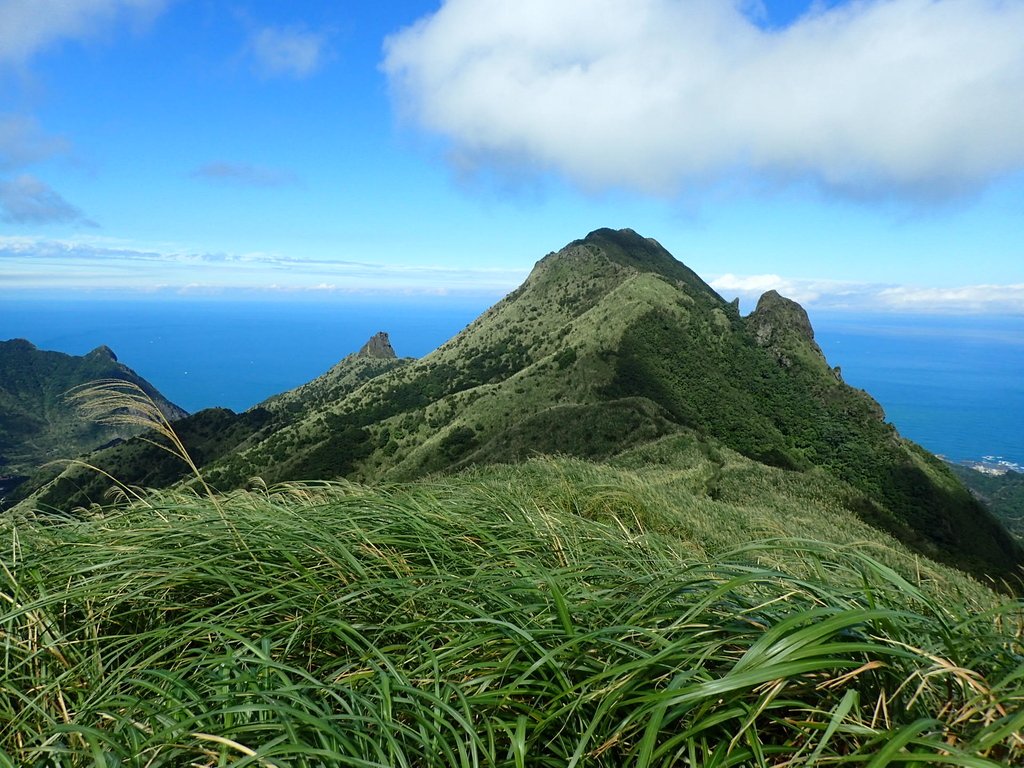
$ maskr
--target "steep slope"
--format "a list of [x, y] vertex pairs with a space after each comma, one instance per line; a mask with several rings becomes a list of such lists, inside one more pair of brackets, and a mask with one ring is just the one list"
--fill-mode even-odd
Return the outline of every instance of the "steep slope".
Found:
[[[220, 489], [240, 488], [256, 475], [270, 484], [284, 480], [343, 477], [367, 481], [405, 480], [473, 465], [519, 461], [536, 454], [564, 454], [603, 461], [674, 436], [692, 436], [710, 457], [729, 449], [748, 458], [752, 477], [775, 466], [801, 485], [812, 479], [827, 497], [921, 553], [979, 574], [1013, 578], [1024, 558], [1021, 548], [936, 458], [898, 436], [870, 395], [846, 385], [820, 352], [803, 309], [773, 292], [746, 318], [658, 244], [629, 230], [599, 230], [542, 259], [521, 286], [429, 356], [359, 382], [349, 392], [318, 396], [315, 388], [292, 395], [293, 420], [267, 430], [203, 467], [206, 479]], [[723, 492], [714, 469], [702, 481], [709, 499]], [[671, 470], [686, 473], [687, 465], [668, 462]]]
[[58, 352], [40, 350], [23, 338], [0, 342], [0, 474], [15, 474], [31, 472], [50, 460], [80, 454], [109, 442], [139, 432], [120, 427], [99, 425], [82, 418], [64, 395], [74, 388], [100, 379], [115, 379], [134, 383], [150, 396], [168, 419], [184, 418], [186, 412], [168, 401], [150, 384], [121, 362], [108, 347], [102, 346], [83, 356], [73, 356]]
[[262, 408], [288, 421], [295, 421], [311, 413], [319, 411], [342, 399], [371, 379], [412, 362], [410, 358], [398, 358], [386, 332], [379, 332], [368, 340], [358, 352], [347, 356], [325, 373], [313, 380], [287, 392], [273, 396], [254, 407]]

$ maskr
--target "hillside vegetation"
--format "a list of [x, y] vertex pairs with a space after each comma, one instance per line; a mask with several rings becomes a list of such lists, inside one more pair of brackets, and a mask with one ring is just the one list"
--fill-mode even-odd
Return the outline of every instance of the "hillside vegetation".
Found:
[[[98, 509], [62, 524], [8, 516], [0, 528], [0, 626], [6, 654], [0, 696], [0, 766], [556, 766], [623, 766], [940, 765], [994, 768], [1024, 762], [1024, 693], [1021, 602], [1003, 600], [957, 572], [922, 560], [839, 507], [829, 517], [806, 511], [815, 484], [786, 486], [787, 472], [768, 468], [752, 486], [748, 460], [728, 455], [716, 500], [689, 492], [708, 467], [697, 461], [690, 471], [659, 468], [637, 452], [614, 468], [566, 458], [482, 468], [443, 479], [371, 488], [348, 483], [290, 484], [214, 498], [168, 492], [125, 507]], [[687, 449], [661, 441], [654, 452]]]
[[[474, 466], [521, 461], [535, 455], [570, 455], [604, 462], [673, 436], [697, 441], [709, 467], [704, 495], [715, 499], [717, 458], [724, 449], [747, 457], [755, 474], [771, 466], [786, 471], [794, 484], [814, 483], [836, 505], [894, 536], [920, 554], [987, 578], [1014, 582], [1024, 561], [1024, 550], [936, 457], [900, 437], [869, 394], [846, 385], [820, 352], [804, 309], [771, 291], [747, 318], [657, 243], [629, 230], [598, 230], [539, 261], [524, 284], [477, 319], [461, 333], [419, 361], [351, 355], [325, 376], [239, 416], [198, 417], [180, 430], [209, 484], [223, 491], [245, 487], [255, 478], [269, 484], [297, 480], [345, 478], [365, 482], [407, 481]], [[178, 464], [137, 442], [88, 459], [125, 484], [166, 487], [187, 479]], [[54, 484], [35, 483], [34, 506], [59, 511], [102, 502], [109, 483], [73, 466]], [[682, 472], [687, 468], [679, 457], [665, 459]]]
[[964, 483], [1019, 540], [1024, 540], [1024, 473], [1011, 471], [998, 475], [983, 473], [968, 467], [954, 464], [950, 467]]
[[[206, 466], [232, 456], [289, 425], [343, 398], [372, 378], [409, 363], [411, 359], [397, 359], [392, 350], [390, 355], [366, 354], [362, 352], [348, 356], [317, 379], [287, 392], [276, 395], [240, 414], [225, 408], [209, 408], [174, 420], [174, 431], [198, 466]], [[9, 507], [35, 494], [35, 502], [59, 512], [84, 504], [104, 502], [115, 478], [123, 486], [162, 488], [172, 486], [190, 475], [187, 465], [165, 450], [162, 442], [143, 437], [106, 447], [77, 461], [64, 461], [38, 470], [19, 488], [9, 495]], [[95, 430], [102, 428], [96, 421], [82, 418], [63, 397], [62, 402], [77, 423], [88, 424]], [[77, 452], [73, 450], [60, 458], [69, 459]], [[129, 434], [139, 433], [136, 427]], [[0, 510], [5, 506], [0, 499]]]
[[150, 384], [120, 362], [108, 347], [99, 347], [86, 355], [74, 356], [58, 352], [40, 350], [24, 339], [0, 341], [0, 474], [29, 474], [49, 461], [74, 457], [110, 442], [137, 434], [140, 430], [101, 424], [81, 418], [65, 396], [70, 390], [97, 380], [115, 380], [133, 382], [155, 401], [167, 417], [173, 420], [184, 417], [187, 413], [168, 401]]
[[0, 768], [19, 766], [459, 768], [675, 768], [928, 765], [986, 768], [1024, 764], [1024, 602], [1005, 596], [1020, 591], [1021, 548], [939, 460], [897, 435], [869, 394], [848, 387], [823, 358], [803, 309], [770, 292], [746, 318], [658, 245], [629, 231], [601, 230], [540, 261], [525, 284], [424, 360], [398, 360], [383, 333], [316, 380], [241, 414], [215, 408], [171, 424], [138, 386], [101, 386], [79, 393], [82, 409], [108, 423], [147, 421], [153, 431], [72, 463], [61, 475], [36, 478], [32, 495], [0, 517], [0, 630], [4, 659], [0, 688]]

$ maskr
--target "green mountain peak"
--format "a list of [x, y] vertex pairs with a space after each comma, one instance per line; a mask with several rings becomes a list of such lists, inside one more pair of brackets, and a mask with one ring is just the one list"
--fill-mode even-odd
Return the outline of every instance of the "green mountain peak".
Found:
[[88, 353], [87, 357], [113, 362], [117, 362], [118, 358], [111, 348], [105, 345], [101, 345]]
[[[271, 399], [232, 422], [194, 429], [206, 481], [223, 490], [240, 487], [256, 475], [267, 483], [344, 477], [361, 481], [393, 481], [499, 463], [517, 463], [536, 455], [567, 455], [606, 463], [643, 455], [671, 465], [697, 495], [721, 501], [729, 492], [723, 479], [736, 465], [769, 496], [775, 488], [814, 485], [826, 506], [842, 508], [905, 543], [916, 552], [979, 574], [1010, 577], [1024, 561], [1024, 552], [937, 458], [899, 436], [870, 395], [846, 385], [822, 354], [802, 306], [771, 291], [746, 318], [661, 245], [630, 230], [599, 229], [540, 260], [524, 283], [434, 352], [419, 360], [397, 359], [383, 333], [313, 382]], [[145, 485], [159, 453], [126, 446], [115, 448], [106, 471], [125, 482]], [[82, 504], [104, 489], [102, 480], [88, 481], [80, 473], [52, 487], [43, 501], [58, 506]], [[701, 456], [699, 472], [687, 457], [695, 450]], [[658, 446], [691, 445], [679, 454]]]
[[717, 293], [694, 272], [678, 260], [655, 239], [643, 237], [632, 229], [623, 229], [617, 230], [602, 228], [589, 233], [586, 237], [571, 244], [570, 248], [577, 245], [589, 246], [597, 249], [612, 262], [642, 272], [655, 274], [688, 287], [720, 304], [726, 303]]

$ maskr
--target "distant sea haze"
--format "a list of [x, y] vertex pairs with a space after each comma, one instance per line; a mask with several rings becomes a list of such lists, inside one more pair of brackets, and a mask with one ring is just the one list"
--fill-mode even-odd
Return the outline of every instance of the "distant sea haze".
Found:
[[[70, 301], [6, 300], [0, 305], [0, 339], [25, 338], [41, 348], [81, 355], [102, 344], [111, 347], [122, 361], [152, 383], [171, 400], [191, 412], [215, 405], [243, 411], [269, 396], [309, 381], [361, 346], [375, 331], [387, 331], [399, 356], [422, 357], [458, 332], [497, 299], [432, 297], [395, 301], [361, 299], [270, 302], [207, 300]], [[888, 418], [904, 436], [953, 461], [1001, 461], [1024, 470], [1024, 317], [869, 315], [810, 311], [816, 337], [831, 364], [840, 366], [846, 383], [869, 391], [882, 405]]]

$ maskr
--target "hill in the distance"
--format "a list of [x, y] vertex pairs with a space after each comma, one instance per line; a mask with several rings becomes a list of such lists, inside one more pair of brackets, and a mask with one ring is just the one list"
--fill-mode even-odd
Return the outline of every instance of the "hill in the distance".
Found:
[[[243, 487], [256, 476], [266, 483], [308, 479], [407, 480], [468, 467], [520, 462], [537, 454], [568, 455], [605, 463], [638, 456], [660, 469], [663, 482], [685, 482], [697, 498], [719, 501], [735, 493], [737, 471], [764, 494], [798, 495], [825, 515], [838, 507], [898, 539], [913, 551], [981, 575], [1013, 579], [1024, 560], [1020, 547], [939, 459], [898, 435], [869, 394], [847, 386], [818, 349], [807, 315], [799, 305], [770, 291], [747, 318], [656, 242], [629, 230], [598, 230], [539, 261], [525, 283], [429, 356], [416, 361], [352, 355], [322, 378], [237, 416], [226, 411], [201, 412], [179, 426], [208, 483], [222, 490]], [[182, 468], [131, 442], [93, 458], [115, 477], [134, 485], [168, 485], [185, 477]], [[105, 481], [73, 470], [35, 499], [37, 504], [61, 510], [99, 500]]]
[[184, 418], [186, 412], [167, 400], [149, 383], [119, 361], [109, 347], [101, 346], [80, 357], [57, 352], [40, 350], [23, 338], [0, 342], [0, 475], [10, 478], [30, 473], [52, 460], [71, 458], [111, 442], [137, 434], [142, 430], [100, 424], [83, 418], [66, 396], [70, 390], [97, 380], [118, 380], [135, 384], [150, 396], [169, 420]]
[[952, 470], [964, 483], [1019, 540], [1024, 541], [1024, 473], [1013, 471], [997, 474], [981, 472], [971, 467], [958, 464], [950, 464]]

